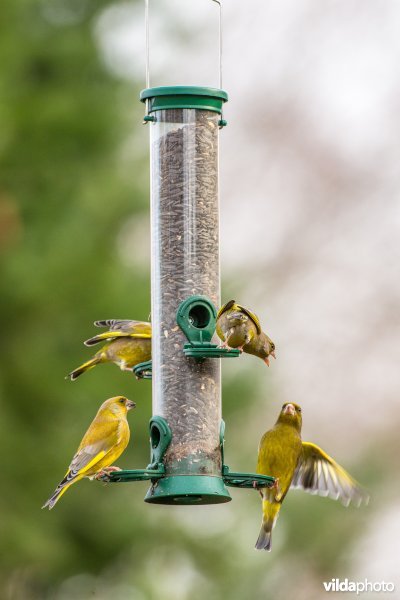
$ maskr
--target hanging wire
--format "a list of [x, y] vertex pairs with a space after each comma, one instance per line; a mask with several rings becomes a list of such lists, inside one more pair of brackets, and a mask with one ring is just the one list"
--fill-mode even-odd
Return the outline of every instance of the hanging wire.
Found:
[[[150, 39], [149, 16], [149, 0], [145, 0], [145, 51], [146, 57], [145, 72], [146, 88], [150, 88]], [[219, 5], [219, 88], [222, 89], [222, 56], [223, 48], [222, 41], [223, 43], [222, 8], [222, 4], [221, 0], [211, 0]], [[147, 100], [146, 103], [147, 106]]]
[[[219, 5], [219, 89], [223, 90], [222, 89], [222, 84], [223, 80], [222, 75], [223, 70], [222, 66], [223, 60], [222, 61], [223, 55], [223, 32], [222, 27], [223, 29], [222, 8], [222, 4], [221, 0], [212, 0]], [[221, 113], [219, 123], [220, 128], [224, 127], [227, 123], [223, 115], [223, 107], [221, 107]]]
[[146, 63], [145, 68], [146, 88], [150, 88], [150, 69], [149, 65], [150, 55], [149, 30], [149, 0], [145, 0], [145, 35], [146, 39], [145, 41]]
[[219, 6], [219, 88], [222, 89], [222, 58], [223, 48], [222, 43], [223, 39], [222, 24], [222, 4], [221, 0], [211, 0], [214, 2], [218, 4]]

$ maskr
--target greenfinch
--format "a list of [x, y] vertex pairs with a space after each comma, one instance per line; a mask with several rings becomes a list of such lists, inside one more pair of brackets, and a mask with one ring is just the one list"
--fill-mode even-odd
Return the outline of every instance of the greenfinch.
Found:
[[262, 499], [262, 527], [255, 547], [260, 550], [271, 551], [271, 533], [276, 521], [283, 501], [290, 488], [302, 489], [311, 493], [338, 499], [347, 507], [352, 501], [358, 506], [363, 502], [368, 503], [369, 496], [345, 470], [319, 447], [309, 442], [302, 442], [301, 436], [302, 418], [300, 406], [294, 403], [284, 403], [275, 426], [264, 434], [260, 442], [258, 456], [257, 473], [275, 477], [275, 483], [270, 488], [262, 488], [260, 492]]
[[106, 342], [98, 352], [91, 359], [72, 371], [68, 376], [71, 380], [75, 380], [83, 373], [101, 363], [111, 362], [116, 364], [124, 371], [131, 371], [133, 367], [140, 363], [151, 359], [151, 324], [147, 322], [128, 320], [106, 320], [102, 321], [95, 321], [96, 327], [108, 327], [107, 331], [99, 334], [83, 342], [87, 346], [92, 346], [103, 341]]
[[85, 477], [94, 478], [120, 469], [114, 466], [110, 466], [123, 452], [129, 443], [130, 431], [127, 419], [127, 412], [136, 406], [134, 402], [123, 396], [118, 396], [106, 400], [101, 406], [83, 438], [76, 453], [73, 458], [65, 476], [59, 484], [52, 495], [42, 507], [51, 509], [70, 486]]
[[217, 315], [216, 333], [223, 342], [222, 347], [236, 348], [247, 353], [254, 355], [260, 358], [269, 366], [269, 356], [275, 357], [275, 345], [265, 332], [262, 331], [259, 319], [256, 315], [233, 300], [231, 300], [221, 307]]

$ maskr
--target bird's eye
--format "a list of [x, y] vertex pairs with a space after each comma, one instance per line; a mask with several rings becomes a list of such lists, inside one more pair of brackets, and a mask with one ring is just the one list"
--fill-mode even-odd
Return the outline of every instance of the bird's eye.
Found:
[[119, 401], [122, 405], [123, 403], [124, 405], [125, 401], [124, 399], [120, 399]]
[[302, 411], [302, 410], [299, 406], [297, 409], [300, 414]]
[[275, 349], [275, 344], [273, 343], [270, 344], [271, 350], [272, 351], [276, 350]]

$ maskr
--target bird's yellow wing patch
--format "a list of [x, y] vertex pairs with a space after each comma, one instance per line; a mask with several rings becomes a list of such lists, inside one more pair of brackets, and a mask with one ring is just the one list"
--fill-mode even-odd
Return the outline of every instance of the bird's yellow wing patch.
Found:
[[110, 331], [99, 334], [85, 341], [84, 344], [87, 346], [91, 346], [103, 341], [110, 341], [119, 338], [128, 338], [147, 339], [151, 339], [151, 329], [150, 332], [128, 332]]
[[120, 441], [121, 437], [121, 433], [118, 420], [101, 420], [95, 419], [85, 434], [77, 451], [73, 458], [69, 467], [69, 471], [73, 474], [84, 474], [93, 469], [95, 470], [95, 465], [107, 455]]
[[93, 468], [95, 469], [96, 465], [103, 459], [110, 450], [102, 449], [98, 451], [94, 448], [85, 448], [75, 455], [70, 467], [69, 472], [73, 474], [78, 474], [83, 475], [89, 472]]
[[292, 488], [302, 489], [307, 492], [340, 500], [347, 507], [352, 501], [358, 506], [363, 502], [368, 504], [369, 496], [353, 478], [332, 458], [316, 445], [308, 442], [302, 442], [303, 450], [291, 484]]

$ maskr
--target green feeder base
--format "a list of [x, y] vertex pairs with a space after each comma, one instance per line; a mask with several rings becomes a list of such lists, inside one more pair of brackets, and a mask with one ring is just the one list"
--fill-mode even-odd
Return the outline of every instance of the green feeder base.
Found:
[[213, 504], [225, 503], [230, 501], [231, 497], [224, 485], [223, 478], [214, 476], [180, 475], [178, 476], [167, 476], [153, 482], [145, 497], [145, 502], [149, 503], [173, 505], [190, 505]]
[[151, 486], [144, 500], [149, 503], [175, 505], [190, 505], [215, 504], [228, 502], [232, 499], [225, 485], [234, 487], [259, 489], [273, 486], [275, 478], [262, 474], [230, 472], [229, 467], [224, 464], [224, 440], [225, 422], [221, 421], [220, 433], [221, 455], [223, 464], [221, 476], [199, 475], [178, 475], [166, 474], [163, 458], [172, 438], [172, 433], [166, 420], [162, 417], [155, 415], [150, 421], [151, 457], [151, 462], [146, 469], [114, 471], [103, 475], [101, 479], [106, 482], [115, 483], [124, 482], [151, 481]]

